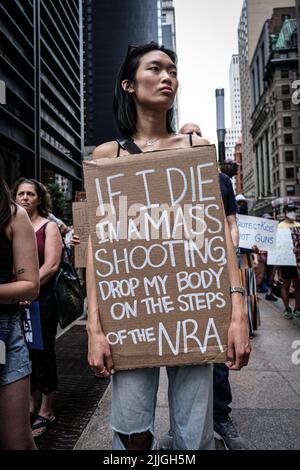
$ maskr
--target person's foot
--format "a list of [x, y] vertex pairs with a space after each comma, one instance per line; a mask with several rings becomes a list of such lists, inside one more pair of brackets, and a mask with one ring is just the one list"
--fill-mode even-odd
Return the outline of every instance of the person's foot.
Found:
[[227, 450], [245, 450], [248, 448], [244, 440], [239, 433], [236, 428], [229, 416], [225, 421], [214, 421], [214, 435], [215, 439], [223, 441], [224, 445]]
[[274, 296], [271, 292], [270, 294], [266, 294], [265, 299], [271, 301], [276, 301], [278, 300], [276, 296]]
[[37, 415], [35, 420], [31, 427], [32, 431], [32, 436], [35, 438], [40, 436], [50, 429], [50, 428], [54, 423], [55, 419], [55, 415], [48, 418], [45, 417], [40, 415]]
[[291, 308], [289, 307], [287, 307], [283, 314], [283, 317], [286, 319], [291, 319], [293, 318], [293, 314]]
[[295, 308], [293, 312], [293, 318], [297, 318], [297, 319], [299, 318], [300, 320], [300, 308]]

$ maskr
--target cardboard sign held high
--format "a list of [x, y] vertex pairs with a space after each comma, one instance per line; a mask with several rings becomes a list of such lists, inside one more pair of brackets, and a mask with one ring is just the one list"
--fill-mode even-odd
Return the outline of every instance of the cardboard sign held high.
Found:
[[123, 369], [169, 365], [193, 364], [207, 362], [224, 362], [226, 357], [227, 331], [229, 326], [231, 306], [227, 270], [223, 213], [214, 145], [184, 149], [168, 150], [84, 163], [85, 180], [94, 259], [94, 266], [101, 322], [111, 347], [115, 369]]
[[89, 234], [89, 228], [88, 209], [87, 202], [76, 202], [72, 204], [73, 225], [74, 229], [74, 233], [79, 236], [80, 240], [80, 244], [75, 247], [75, 267], [86, 267], [87, 247], [88, 240]]

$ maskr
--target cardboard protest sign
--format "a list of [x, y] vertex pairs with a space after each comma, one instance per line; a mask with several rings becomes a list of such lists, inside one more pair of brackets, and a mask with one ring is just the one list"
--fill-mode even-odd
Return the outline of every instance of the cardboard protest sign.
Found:
[[298, 274], [299, 279], [300, 277], [300, 227], [295, 227], [291, 229], [290, 228], [291, 232], [294, 250], [294, 252], [296, 259], [296, 263]]
[[290, 229], [283, 229], [279, 228], [277, 231], [276, 246], [276, 250], [270, 251], [268, 252], [267, 261], [267, 265], [291, 266], [296, 266], [296, 258], [293, 250], [294, 248]]
[[265, 251], [276, 250], [276, 237], [277, 231], [278, 221], [238, 214], [237, 217], [237, 221], [239, 232], [239, 248], [245, 248], [252, 249], [253, 245], [257, 246], [259, 250]]
[[226, 357], [227, 334], [231, 311], [230, 288], [227, 272], [223, 213], [214, 146], [200, 147], [152, 152], [84, 163], [85, 183], [87, 194], [98, 301], [102, 326], [111, 347], [115, 369], [119, 369], [214, 362], [224, 362]]
[[73, 220], [74, 233], [79, 236], [80, 240], [80, 245], [75, 246], [75, 267], [86, 267], [87, 245], [89, 234], [89, 228], [88, 209], [87, 202], [76, 202], [72, 204], [72, 208]]

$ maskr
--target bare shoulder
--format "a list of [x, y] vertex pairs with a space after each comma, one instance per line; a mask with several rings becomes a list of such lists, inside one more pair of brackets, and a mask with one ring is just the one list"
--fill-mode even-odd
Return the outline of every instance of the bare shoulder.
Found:
[[[173, 138], [175, 139], [178, 146], [183, 147], [190, 147], [190, 136], [186, 134], [178, 134]], [[207, 139], [200, 137], [196, 135], [192, 135], [192, 144], [193, 146], [206, 145], [210, 145], [210, 143]]]
[[204, 145], [211, 145], [209, 141], [207, 139], [197, 136], [199, 135], [194, 135], [193, 134], [192, 139], [193, 146]]
[[96, 160], [102, 158], [109, 158], [116, 157], [117, 155], [118, 149], [118, 145], [116, 141], [111, 141], [100, 145], [95, 148], [92, 155], [93, 156], [93, 160]]
[[45, 223], [46, 222], [48, 221], [47, 225], [45, 229], [46, 234], [49, 233], [60, 233], [59, 230], [59, 229], [56, 223], [47, 219], [45, 219]]
[[22, 232], [30, 230], [33, 231], [33, 228], [28, 215], [25, 209], [18, 205], [17, 204], [16, 209], [16, 211], [13, 206], [12, 209], [12, 218], [10, 224], [7, 226], [6, 231], [7, 236], [11, 239], [13, 235], [20, 231]]
[[27, 223], [31, 224], [30, 220], [26, 211], [24, 208], [18, 205], [17, 204], [16, 211], [13, 206], [12, 209], [12, 217], [11, 221], [12, 225], [17, 224]]

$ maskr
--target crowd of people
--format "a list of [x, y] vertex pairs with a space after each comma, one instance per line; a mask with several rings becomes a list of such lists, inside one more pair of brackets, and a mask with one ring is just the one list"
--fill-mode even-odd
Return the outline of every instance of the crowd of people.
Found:
[[[6, 364], [0, 366], [0, 449], [36, 449], [34, 440], [55, 424], [53, 401], [58, 384], [55, 350], [55, 339], [58, 322], [57, 307], [53, 294], [53, 283], [62, 255], [62, 236], [69, 228], [51, 213], [51, 205], [48, 191], [42, 183], [30, 178], [20, 178], [10, 192], [1, 173], [0, 178], [0, 334], [6, 334]], [[253, 265], [239, 268], [237, 257], [239, 242], [236, 214], [247, 214], [247, 202], [244, 196], [235, 197], [230, 178], [220, 171], [219, 180], [225, 215], [224, 219], [229, 279], [231, 288], [231, 321], [228, 332], [227, 363], [167, 367], [169, 386], [170, 429], [161, 443], [161, 448], [183, 450], [214, 449], [214, 438], [223, 439], [229, 449], [243, 449], [247, 447], [230, 417], [232, 399], [229, 378], [229, 370], [238, 370], [247, 365], [251, 349], [250, 339], [255, 322], [247, 310], [241, 273], [241, 269], [253, 269]], [[115, 84], [114, 107], [116, 122], [125, 140], [104, 143], [94, 150], [93, 159], [116, 158], [133, 153], [208, 145], [197, 125], [189, 122], [177, 133], [173, 126], [173, 106], [178, 86], [176, 53], [153, 42], [148, 44], [130, 48], [122, 64]], [[86, 271], [88, 311], [87, 325], [88, 337], [88, 361], [96, 377], [110, 377], [112, 382], [112, 410], [113, 450], [143, 450], [157, 448], [154, 432], [155, 405], [159, 379], [159, 367], [115, 371], [109, 344], [102, 328], [96, 293], [91, 240], [89, 240]], [[33, 301], [38, 301], [40, 310], [43, 350], [28, 350], [24, 339], [20, 312]], [[272, 290], [275, 269], [264, 264], [264, 254], [254, 247], [249, 259], [256, 263], [256, 275], [258, 287], [262, 284], [264, 277], [268, 276], [267, 300], [275, 300]], [[286, 307], [285, 317], [292, 313], [289, 304], [289, 290], [292, 281], [297, 294], [294, 314], [300, 315], [299, 279], [294, 269], [282, 269], [282, 298]], [[282, 228], [296, 226], [293, 207], [285, 207], [285, 220], [278, 226]], [[75, 234], [72, 243], [81, 242]]]

